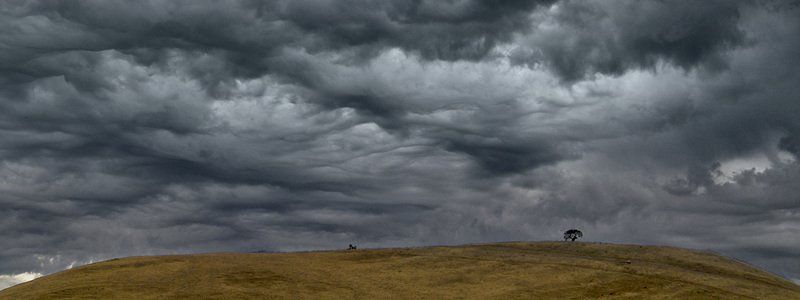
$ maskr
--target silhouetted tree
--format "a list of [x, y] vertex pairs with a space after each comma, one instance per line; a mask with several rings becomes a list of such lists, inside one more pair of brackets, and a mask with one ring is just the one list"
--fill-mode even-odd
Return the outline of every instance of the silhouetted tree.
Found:
[[565, 241], [569, 240], [574, 241], [578, 238], [582, 237], [582, 232], [579, 230], [575, 229], [571, 229], [564, 232], [564, 239]]

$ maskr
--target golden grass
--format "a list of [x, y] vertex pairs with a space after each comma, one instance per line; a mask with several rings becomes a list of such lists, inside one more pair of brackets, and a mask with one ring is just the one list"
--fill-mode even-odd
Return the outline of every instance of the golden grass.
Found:
[[123, 258], [88, 265], [47, 276], [0, 291], [0, 299], [269, 299], [277, 298], [304, 299], [360, 298], [371, 299], [428, 298], [531, 299], [551, 298], [564, 299], [606, 298], [723, 299], [800, 299], [800, 287], [788, 281], [738, 262], [710, 253], [667, 247], [605, 244], [548, 242], [530, 243], [515, 242], [451, 247], [408, 248], [294, 253], [254, 254], [230, 253]]

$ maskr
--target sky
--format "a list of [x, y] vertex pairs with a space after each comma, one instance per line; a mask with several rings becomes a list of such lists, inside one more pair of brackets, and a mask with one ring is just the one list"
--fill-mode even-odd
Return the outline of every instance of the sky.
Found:
[[566, 229], [580, 228], [584, 241], [664, 245], [716, 251], [800, 283], [800, 3], [796, 1], [660, 1], [317, 0], [256, 1], [166, 0], [127, 1], [107, 0], [47, 1], [0, 1], [0, 287], [91, 262], [124, 256], [227, 251], [281, 251], [408, 246], [559, 240]]

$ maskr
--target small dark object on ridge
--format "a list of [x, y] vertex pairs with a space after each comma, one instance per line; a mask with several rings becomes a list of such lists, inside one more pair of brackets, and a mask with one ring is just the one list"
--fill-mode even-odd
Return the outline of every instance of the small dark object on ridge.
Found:
[[582, 237], [582, 233], [580, 230], [576, 229], [571, 229], [564, 232], [564, 239], [565, 241], [569, 240], [574, 241], [578, 238]]
[[357, 248], [357, 247], [351, 244], [349, 244], [348, 250], [356, 250]]

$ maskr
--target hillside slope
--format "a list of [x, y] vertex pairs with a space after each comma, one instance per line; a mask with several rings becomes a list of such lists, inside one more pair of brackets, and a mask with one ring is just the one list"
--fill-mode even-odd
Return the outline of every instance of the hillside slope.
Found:
[[768, 273], [714, 254], [667, 247], [582, 243], [541, 242], [537, 243], [505, 243], [448, 247], [411, 248], [291, 253], [255, 254], [231, 253], [123, 258], [88, 265], [47, 276], [0, 291], [0, 299], [52, 299], [87, 298], [148, 299], [181, 298], [191, 299], [290, 298], [431, 298], [449, 298], [463, 296], [470, 298], [601, 298], [605, 297], [654, 298], [800, 299], [800, 287]]

